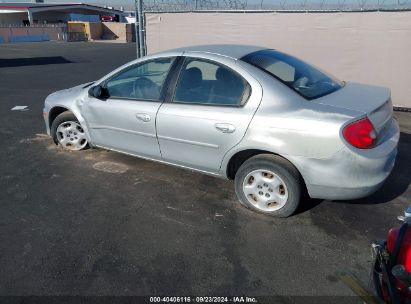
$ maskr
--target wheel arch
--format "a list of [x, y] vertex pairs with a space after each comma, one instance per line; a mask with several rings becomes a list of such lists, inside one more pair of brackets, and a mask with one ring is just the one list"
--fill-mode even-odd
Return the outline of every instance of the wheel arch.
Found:
[[271, 151], [259, 149], [247, 149], [238, 151], [230, 157], [226, 167], [226, 175], [228, 179], [233, 180], [238, 170], [244, 162], [254, 156], [264, 154], [269, 154], [278, 156], [282, 158], [292, 165], [296, 169], [300, 176], [305, 190], [307, 190], [306, 183], [303, 176], [298, 168], [286, 157], [277, 153]]
[[73, 113], [71, 110], [66, 107], [60, 106], [54, 106], [54, 107], [50, 109], [48, 117], [49, 121], [50, 128], [53, 122], [57, 116], [64, 112], [69, 112]]

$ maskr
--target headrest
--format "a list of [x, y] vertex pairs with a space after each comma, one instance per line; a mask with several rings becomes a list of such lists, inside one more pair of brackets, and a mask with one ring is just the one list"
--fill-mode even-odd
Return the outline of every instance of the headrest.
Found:
[[196, 67], [193, 67], [186, 70], [183, 75], [184, 75], [182, 81], [182, 86], [183, 86], [187, 88], [192, 87], [196, 87], [200, 85], [202, 81], [202, 73], [200, 69]]

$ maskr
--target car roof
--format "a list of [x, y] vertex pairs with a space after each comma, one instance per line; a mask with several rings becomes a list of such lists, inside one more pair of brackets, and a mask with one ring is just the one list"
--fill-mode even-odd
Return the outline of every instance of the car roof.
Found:
[[167, 52], [181, 52], [185, 53], [188, 52], [209, 53], [229, 57], [234, 59], [238, 59], [250, 53], [255, 52], [261, 50], [268, 49], [265, 47], [249, 45], [225, 44], [215, 44], [213, 45], [206, 45], [190, 46], [169, 50]]

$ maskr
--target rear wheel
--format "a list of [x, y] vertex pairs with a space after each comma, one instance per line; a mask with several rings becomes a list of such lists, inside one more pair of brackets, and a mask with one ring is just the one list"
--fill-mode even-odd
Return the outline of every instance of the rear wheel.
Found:
[[59, 144], [64, 148], [68, 150], [81, 150], [87, 147], [88, 144], [85, 132], [81, 125], [75, 116], [70, 112], [63, 112], [55, 118], [52, 124], [51, 130], [54, 141]]
[[261, 154], [253, 157], [244, 162], [235, 175], [235, 189], [240, 202], [248, 208], [269, 215], [279, 217], [287, 217], [293, 214], [299, 205], [301, 194], [301, 179], [299, 173], [292, 164], [279, 156], [267, 154]]

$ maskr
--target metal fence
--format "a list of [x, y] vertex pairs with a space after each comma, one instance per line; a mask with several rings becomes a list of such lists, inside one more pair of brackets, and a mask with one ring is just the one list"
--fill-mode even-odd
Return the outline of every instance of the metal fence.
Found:
[[396, 10], [411, 9], [411, 0], [313, 0], [226, 0], [145, 0], [143, 3], [143, 10], [147, 12], [164, 12], [208, 10], [262, 10], [311, 11], [353, 11], [376, 10]]
[[146, 44], [145, 13], [188, 12], [202, 12], [206, 11], [223, 12], [275, 12], [283, 12], [287, 13], [298, 12], [312, 12], [316, 13], [321, 12], [355, 12], [378, 11], [411, 11], [411, 0], [134, 0], [137, 19], [136, 26], [137, 58], [146, 55]]

